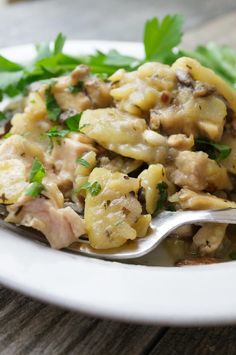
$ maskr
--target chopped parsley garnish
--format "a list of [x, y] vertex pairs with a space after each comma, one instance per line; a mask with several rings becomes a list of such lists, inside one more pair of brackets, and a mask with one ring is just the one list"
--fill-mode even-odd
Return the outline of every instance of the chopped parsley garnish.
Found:
[[43, 183], [42, 185], [42, 181], [45, 175], [45, 170], [42, 164], [38, 158], [35, 158], [34, 162], [33, 163], [29, 178], [30, 184], [27, 188], [25, 194], [28, 196], [36, 197], [40, 195], [41, 192], [45, 189]]
[[68, 88], [69, 92], [72, 93], [77, 93], [82, 91], [84, 86], [84, 82], [82, 81], [77, 81], [79, 82], [75, 85], [70, 85]]
[[69, 130], [72, 131], [78, 132], [80, 129], [79, 130], [79, 125], [82, 113], [78, 113], [78, 114], [72, 116], [67, 119], [66, 119], [65, 123]]
[[77, 193], [81, 191], [81, 190], [85, 190], [89, 192], [92, 196], [96, 196], [101, 192], [101, 188], [102, 189], [100, 184], [96, 181], [92, 182], [87, 182], [83, 184], [80, 188], [76, 190]]
[[62, 53], [63, 49], [66, 39], [66, 37], [61, 33], [59, 33], [56, 38], [54, 43], [54, 47], [53, 54], [56, 55], [60, 53]]
[[162, 181], [163, 182], [158, 183], [156, 187], [158, 189], [159, 193], [159, 199], [157, 203], [157, 211], [159, 211], [165, 209], [171, 211], [175, 211], [175, 209], [174, 205], [170, 202], [168, 200], [168, 185], [166, 182]]
[[62, 138], [66, 136], [70, 131], [71, 130], [61, 129], [60, 129], [56, 127], [52, 127], [49, 131], [44, 134], [50, 138], [59, 137], [61, 137]]
[[7, 118], [5, 113], [1, 111], [0, 112], [0, 121], [5, 120]]
[[10, 132], [6, 133], [3, 137], [5, 139], [6, 139], [12, 136], [13, 134]]
[[157, 17], [151, 19], [146, 22], [144, 32], [144, 44], [146, 59], [146, 61], [159, 61], [164, 62], [169, 64], [171, 62], [176, 58], [173, 52], [173, 48], [177, 46], [181, 42], [182, 35], [183, 17], [179, 15], [166, 15], [161, 22]]
[[40, 194], [44, 189], [44, 185], [42, 183], [36, 182], [34, 182], [30, 184], [26, 190], [25, 194], [28, 196], [36, 197], [40, 195]]
[[227, 145], [221, 144], [216, 143], [206, 138], [204, 139], [196, 139], [195, 142], [195, 150], [198, 151], [202, 151], [208, 154], [209, 158], [217, 161], [218, 162], [219, 162], [227, 158], [231, 152], [232, 149]]
[[46, 106], [47, 110], [48, 118], [53, 121], [57, 121], [62, 111], [57, 102], [53, 94], [52, 95], [51, 87], [49, 87], [45, 92], [45, 96]]
[[76, 160], [77, 163], [87, 168], [90, 168], [91, 166], [89, 162], [81, 157], [78, 157]]
[[41, 183], [43, 178], [45, 177], [45, 170], [42, 164], [38, 158], [35, 158], [34, 162], [33, 163], [32, 168], [31, 170], [29, 179], [31, 183], [34, 182], [39, 182]]

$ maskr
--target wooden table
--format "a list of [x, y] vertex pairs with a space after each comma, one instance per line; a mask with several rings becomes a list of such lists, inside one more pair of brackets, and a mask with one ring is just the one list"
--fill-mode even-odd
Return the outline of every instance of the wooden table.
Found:
[[[0, 292], [0, 354], [42, 354], [46, 355], [61, 354], [131, 355], [162, 354], [160, 355], [197, 354], [204, 355], [208, 354], [227, 355], [236, 354], [236, 327], [206, 328], [171, 328], [152, 326], [126, 324], [119, 322], [91, 318], [38, 302], [1, 287]], [[197, 43], [213, 40], [230, 44], [236, 47], [236, 0], [185, 0], [164, 2], [160, 0], [150, 0], [146, 1], [128, 0], [123, 2], [114, 0], [97, 1], [93, 0], [80, 1], [72, 0], [37, 1], [13, 5], [7, 8], [0, 8], [0, 47], [4, 46], [51, 39], [61, 30], [72, 38], [90, 38], [128, 40], [140, 40], [144, 20], [155, 15], [161, 16], [167, 13], [180, 12], [187, 16], [186, 27], [187, 33], [184, 39], [185, 45], [191, 47]]]

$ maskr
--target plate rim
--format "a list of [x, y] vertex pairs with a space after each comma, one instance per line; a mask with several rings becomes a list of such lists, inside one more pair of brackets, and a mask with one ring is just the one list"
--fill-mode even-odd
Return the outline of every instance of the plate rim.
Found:
[[[7, 287], [39, 300], [88, 315], [135, 323], [176, 326], [225, 325], [236, 323], [236, 290], [231, 279], [235, 276], [235, 262], [203, 266], [178, 268], [131, 265], [93, 259], [54, 250], [3, 229], [0, 229], [0, 283]], [[141, 43], [133, 42], [126, 42], [87, 40], [73, 40], [68, 42], [65, 51], [74, 54], [75, 47], [79, 49], [102, 49], [117, 48], [128, 54], [135, 50], [134, 55], [140, 56], [143, 50]], [[0, 53], [5, 55], [10, 59], [22, 57], [30, 61], [34, 46], [31, 44], [7, 47], [0, 49]], [[78, 276], [84, 268], [88, 274], [79, 279], [79, 286], [74, 284], [74, 277]], [[96, 288], [96, 298], [91, 297], [90, 292]], [[39, 256], [43, 256], [44, 265], [40, 264]], [[71, 266], [72, 267], [66, 274], [65, 270]], [[62, 286], [70, 287], [69, 291]], [[57, 263], [57, 269], [52, 261]], [[109, 279], [109, 286], [105, 283]], [[48, 268], [45, 273], [45, 264]]]

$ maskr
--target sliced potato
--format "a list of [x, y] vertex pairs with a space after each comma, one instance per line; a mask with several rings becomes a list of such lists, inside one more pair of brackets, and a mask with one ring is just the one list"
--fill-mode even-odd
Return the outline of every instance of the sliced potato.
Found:
[[162, 182], [169, 183], [166, 174], [164, 166], [161, 164], [158, 164], [154, 165], [150, 165], [147, 169], [143, 170], [141, 174], [139, 176], [141, 183], [141, 185], [144, 189], [145, 193], [146, 211], [151, 214], [152, 214], [156, 211], [157, 207], [157, 203], [160, 197], [160, 195], [159, 191], [157, 187], [157, 184]]
[[123, 156], [150, 163], [153, 162], [161, 162], [165, 159], [167, 152], [167, 139], [156, 132], [147, 129], [147, 125], [144, 119], [141, 119], [114, 108], [108, 108], [106, 109], [88, 110], [84, 112], [81, 118], [81, 126], [84, 126], [83, 131], [86, 135], [95, 140], [102, 146]]
[[145, 221], [145, 228], [141, 229], [139, 219], [141, 216], [142, 208], [136, 197], [139, 187], [139, 180], [134, 178], [130, 178], [126, 175], [117, 172], [113, 173], [107, 169], [101, 168], [95, 168], [90, 175], [89, 182], [97, 181], [101, 186], [101, 192], [96, 196], [92, 196], [88, 191], [85, 201], [85, 224], [91, 246], [97, 249], [106, 249], [118, 247], [124, 244], [129, 239], [134, 240], [138, 235], [142, 237], [147, 229], [147, 221]]

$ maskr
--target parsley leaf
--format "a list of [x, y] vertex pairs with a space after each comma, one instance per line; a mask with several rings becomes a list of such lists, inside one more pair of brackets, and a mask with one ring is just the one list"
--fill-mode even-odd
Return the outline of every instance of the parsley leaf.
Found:
[[207, 153], [210, 159], [217, 160], [215, 161], [219, 162], [227, 158], [231, 152], [232, 149], [227, 145], [221, 144], [216, 143], [206, 138], [204, 139], [196, 139], [195, 142], [195, 150], [198, 151], [202, 151]]
[[158, 183], [156, 187], [158, 189], [159, 193], [159, 199], [157, 203], [157, 211], [159, 211], [165, 209], [171, 211], [175, 211], [175, 207], [174, 207], [173, 203], [169, 202], [168, 199], [168, 185], [166, 182], [162, 181], [163, 182]]
[[89, 192], [93, 197], [98, 195], [101, 191], [101, 189], [102, 189], [100, 184], [96, 181], [92, 182], [87, 182], [83, 184], [80, 188], [76, 190], [77, 193], [81, 191], [81, 190], [85, 190]]
[[66, 37], [61, 33], [59, 33], [55, 40], [54, 45], [54, 49], [53, 54], [56, 55], [59, 53], [62, 53], [63, 49], [66, 39]]
[[91, 166], [89, 162], [81, 157], [78, 157], [76, 160], [77, 163], [87, 168], [90, 168]]
[[83, 90], [84, 82], [82, 81], [77, 81], [79, 82], [75, 85], [72, 85], [68, 87], [69, 92], [71, 93], [75, 93], [79, 92]]
[[34, 182], [30, 184], [27, 188], [25, 192], [26, 195], [29, 196], [36, 197], [40, 195], [40, 194], [44, 189], [44, 185], [42, 183], [38, 182]]
[[72, 116], [67, 119], [66, 119], [65, 123], [69, 130], [72, 131], [77, 131], [75, 132], [79, 131], [79, 125], [82, 113], [78, 113], [78, 114]]
[[49, 131], [45, 133], [48, 137], [52, 138], [57, 137], [64, 137], [71, 131], [67, 130], [61, 130], [56, 127], [52, 127]]
[[0, 121], [5, 120], [7, 118], [5, 113], [1, 111], [0, 112]]
[[15, 72], [20, 71], [24, 68], [21, 65], [13, 62], [0, 55], [0, 72]]
[[45, 92], [45, 96], [46, 106], [49, 120], [56, 121], [58, 120], [61, 113], [62, 112], [54, 96], [51, 91], [51, 87], [49, 87]]
[[168, 186], [163, 180], [162, 182], [157, 184], [157, 188], [159, 191], [159, 199], [157, 203], [157, 210], [163, 210], [168, 200]]
[[29, 179], [31, 183], [36, 182], [37, 182], [41, 183], [43, 178], [45, 177], [45, 170], [42, 164], [38, 158], [35, 158], [34, 162], [33, 163], [32, 168], [31, 170]]
[[34, 162], [33, 163], [29, 178], [30, 184], [27, 188], [25, 192], [26, 195], [29, 196], [36, 197], [45, 189], [43, 183], [42, 185], [42, 181], [45, 175], [45, 170], [42, 164], [38, 158], [35, 158]]
[[144, 43], [146, 58], [146, 60], [151, 61], [156, 60], [164, 62], [168, 61], [169, 58], [173, 57], [173, 48], [177, 46], [180, 42], [182, 37], [182, 30], [183, 20], [182, 16], [178, 15], [172, 15], [174, 16], [166, 15], [161, 22], [157, 17], [151, 19], [146, 22], [144, 32]]

